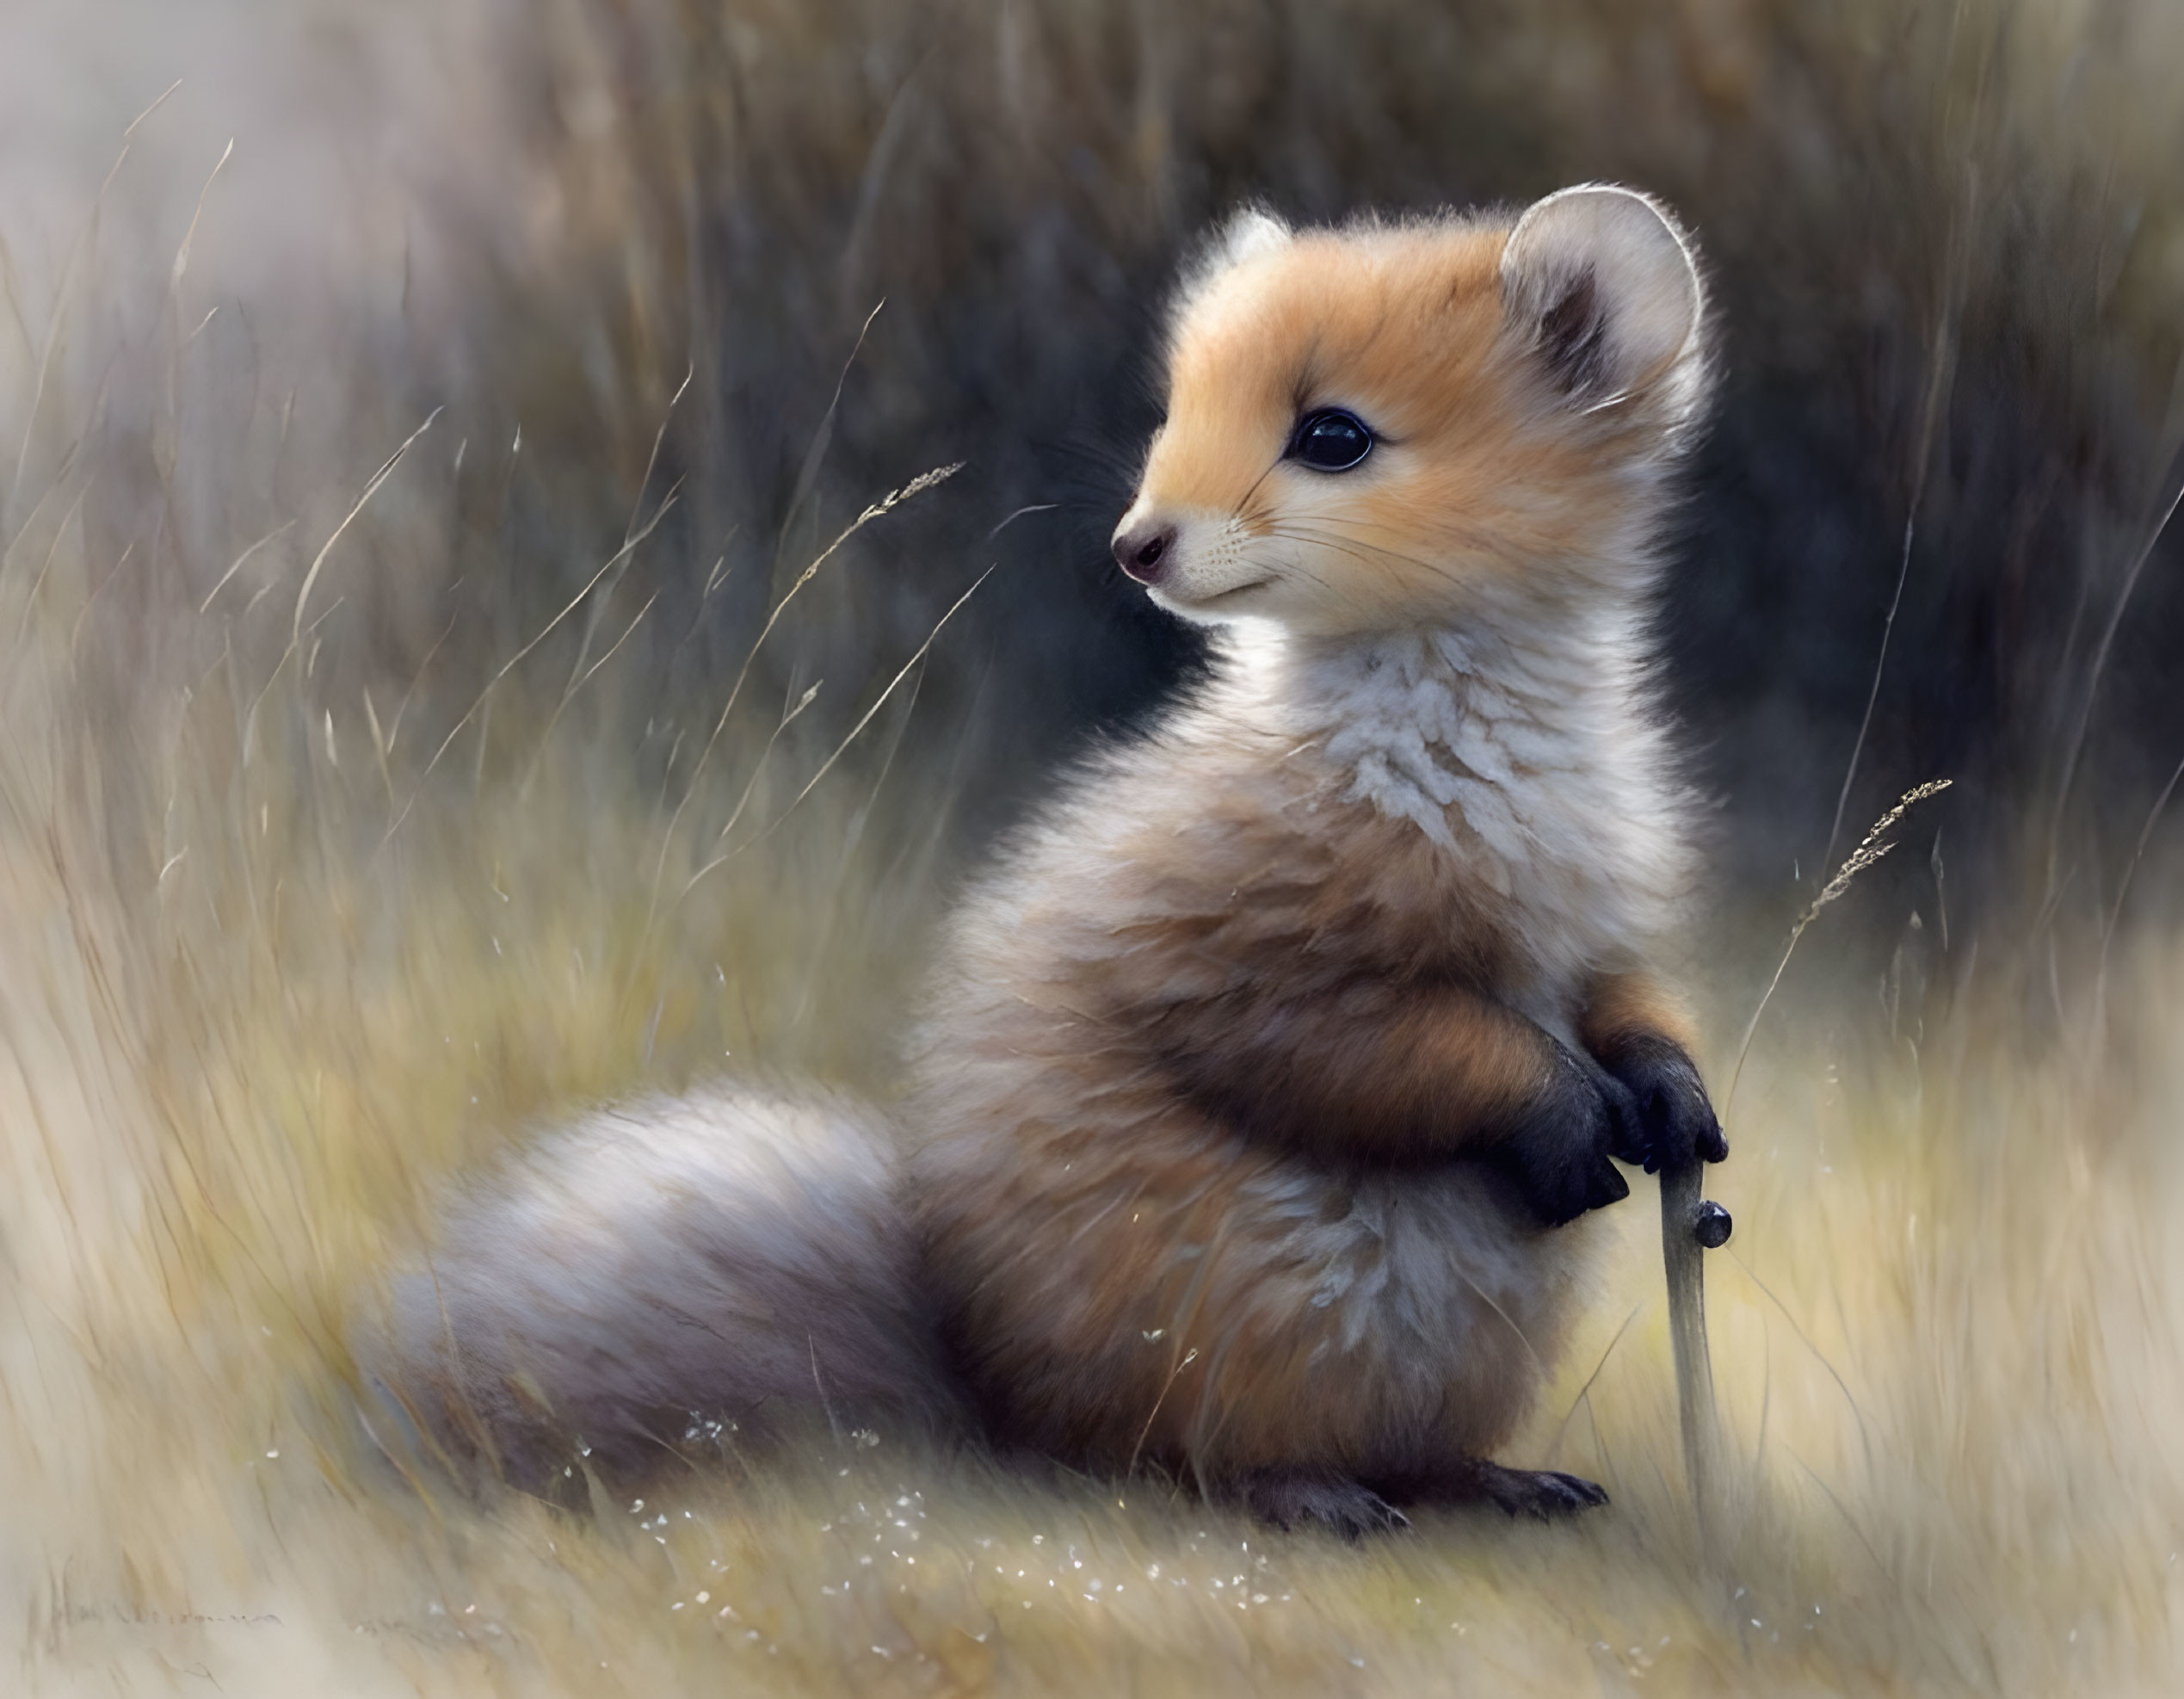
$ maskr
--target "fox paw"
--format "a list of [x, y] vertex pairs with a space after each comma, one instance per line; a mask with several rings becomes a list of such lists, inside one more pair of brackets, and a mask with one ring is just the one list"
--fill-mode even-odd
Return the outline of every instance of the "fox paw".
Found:
[[1638, 1140], [1638, 1107], [1626, 1084], [1597, 1065], [1558, 1048], [1556, 1070], [1546, 1090], [1500, 1147], [1501, 1162], [1537, 1218], [1545, 1226], [1556, 1226], [1628, 1196], [1629, 1184], [1610, 1159]]
[[1545, 1522], [1607, 1504], [1608, 1494], [1595, 1483], [1563, 1472], [1516, 1470], [1483, 1461], [1476, 1466], [1475, 1495], [1493, 1504], [1513, 1518], [1523, 1516]]
[[1367, 1535], [1389, 1532], [1409, 1527], [1409, 1519], [1377, 1493], [1355, 1481], [1314, 1473], [1267, 1470], [1250, 1477], [1242, 1486], [1243, 1501], [1255, 1517], [1288, 1533], [1313, 1523], [1346, 1540], [1355, 1541]]
[[1626, 1046], [1606, 1066], [1628, 1093], [1635, 1110], [1622, 1128], [1613, 1154], [1651, 1173], [1685, 1166], [1694, 1161], [1720, 1162], [1728, 1156], [1728, 1146], [1696, 1067], [1681, 1048], [1663, 1039], [1648, 1038]]

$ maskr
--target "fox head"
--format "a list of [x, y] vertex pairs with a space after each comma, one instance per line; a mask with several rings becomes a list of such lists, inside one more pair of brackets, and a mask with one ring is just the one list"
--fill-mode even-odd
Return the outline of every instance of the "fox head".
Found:
[[1704, 292], [1688, 243], [1664, 208], [1632, 189], [1587, 185], [1547, 196], [1511, 223], [1482, 216], [1295, 232], [1256, 209], [1236, 216], [1185, 275], [1169, 328], [1167, 418], [1151, 442], [1138, 492], [1113, 539], [1117, 562], [1162, 605], [1194, 621], [1263, 620], [1302, 633], [1334, 637], [1496, 617], [1531, 607], [1574, 606], [1647, 588], [1669, 470], [1701, 411], [1708, 385]]

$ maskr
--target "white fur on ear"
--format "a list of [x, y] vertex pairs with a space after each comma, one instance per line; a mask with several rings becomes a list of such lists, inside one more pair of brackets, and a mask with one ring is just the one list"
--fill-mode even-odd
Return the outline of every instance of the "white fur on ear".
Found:
[[1511, 325], [1537, 348], [1559, 385], [1572, 393], [1604, 398], [1644, 391], [1673, 372], [1695, 370], [1701, 348], [1702, 286], [1689, 246], [1666, 209], [1638, 191], [1609, 185], [1582, 185], [1553, 193], [1526, 210], [1507, 243], [1500, 265], [1503, 299]]
[[1292, 240], [1293, 232], [1286, 222], [1263, 206], [1248, 204], [1238, 208], [1207, 235], [1184, 265], [1173, 305], [1177, 311], [1188, 305], [1219, 276], [1236, 266], [1280, 250]]
[[1214, 244], [1216, 263], [1224, 269], [1268, 253], [1287, 244], [1293, 236], [1290, 226], [1265, 207], [1248, 204], [1237, 209], [1220, 228]]

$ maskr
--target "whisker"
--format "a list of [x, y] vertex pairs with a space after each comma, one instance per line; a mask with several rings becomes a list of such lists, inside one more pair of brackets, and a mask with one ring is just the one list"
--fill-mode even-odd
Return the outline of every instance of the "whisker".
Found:
[[[1389, 551], [1374, 551], [1370, 545], [1346, 543], [1339, 540], [1276, 526], [1269, 528], [1262, 534], [1286, 541], [1300, 542], [1345, 553], [1366, 566], [1376, 564], [1375, 556], [1402, 560], [1411, 559]], [[1291, 568], [1327, 588], [1333, 588], [1330, 582], [1299, 562], [1291, 562]], [[1455, 582], [1453, 575], [1423, 560], [1412, 562], [1424, 569], [1436, 571], [1451, 582]]]
[[[1284, 563], [1284, 571], [1305, 578], [1323, 589], [1334, 591], [1336, 588], [1331, 581], [1300, 561], [1291, 560]], [[1266, 536], [1281, 538], [1285, 534], [1271, 529], [1262, 534]], [[1293, 539], [1288, 541], [1312, 541], [1309, 539]]]
[[1353, 535], [1290, 525], [1271, 526], [1267, 534], [1284, 537], [1289, 540], [1337, 549], [1362, 560], [1369, 557], [1408, 565], [1432, 573], [1451, 582], [1457, 582], [1457, 575], [1443, 564]]

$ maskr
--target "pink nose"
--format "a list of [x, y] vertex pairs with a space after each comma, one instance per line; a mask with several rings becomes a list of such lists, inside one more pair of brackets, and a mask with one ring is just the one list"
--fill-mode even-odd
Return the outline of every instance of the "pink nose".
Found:
[[1151, 522], [1119, 530], [1113, 540], [1113, 551], [1119, 565], [1131, 578], [1146, 585], [1156, 583], [1164, 575], [1176, 536], [1174, 526]]

